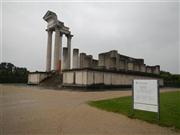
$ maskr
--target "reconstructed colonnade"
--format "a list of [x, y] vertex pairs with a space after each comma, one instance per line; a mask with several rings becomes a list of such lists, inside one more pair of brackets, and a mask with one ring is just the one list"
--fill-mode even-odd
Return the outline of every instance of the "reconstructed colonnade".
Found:
[[[54, 63], [53, 70], [58, 71], [56, 72], [61, 72], [62, 67], [62, 63], [64, 69], [70, 69], [71, 65], [71, 39], [73, 36], [69, 30], [69, 28], [65, 26], [64, 27], [64, 23], [59, 21], [57, 18], [57, 16], [54, 12], [50, 11], [48, 11], [43, 18], [48, 24], [47, 23], [47, 28], [46, 30], [48, 34], [47, 45], [47, 51], [46, 66], [46, 70], [47, 72], [51, 71], [51, 67], [52, 45], [52, 38], [53, 32], [55, 32], [55, 36], [54, 51]], [[67, 48], [63, 48], [63, 63], [62, 60], [62, 40], [64, 34], [67, 38]]]

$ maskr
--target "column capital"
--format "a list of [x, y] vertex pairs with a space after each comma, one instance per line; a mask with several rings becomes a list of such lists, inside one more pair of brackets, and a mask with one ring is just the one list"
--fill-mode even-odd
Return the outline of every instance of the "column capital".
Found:
[[55, 31], [59, 31], [60, 33], [60, 29], [57, 27], [54, 28]]
[[47, 29], [45, 30], [49, 33], [50, 31], [52, 34], [53, 30], [51, 29]]
[[63, 35], [63, 33], [61, 31], [60, 34], [61, 38]]
[[74, 36], [70, 34], [66, 34], [67, 39], [68, 38], [72, 38]]
[[58, 32], [61, 38], [63, 35], [63, 34], [59, 28], [57, 27], [55, 27], [55, 32]]

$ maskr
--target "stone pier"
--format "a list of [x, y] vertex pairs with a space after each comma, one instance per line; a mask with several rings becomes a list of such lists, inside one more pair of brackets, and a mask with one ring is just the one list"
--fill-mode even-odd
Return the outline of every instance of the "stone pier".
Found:
[[85, 66], [85, 61], [86, 53], [80, 53], [80, 68], [84, 68]]
[[68, 48], [67, 47], [63, 47], [63, 71], [65, 69], [69, 69], [68, 66]]
[[150, 66], [146, 66], [146, 72], [148, 73], [152, 73], [152, 68]]
[[98, 55], [98, 66], [100, 67], [104, 67], [105, 65], [105, 55], [106, 54], [102, 53]]
[[92, 55], [87, 55], [86, 57], [85, 55], [84, 63], [84, 67], [88, 68], [86, 67], [92, 67]]
[[109, 68], [112, 69], [116, 69], [114, 70], [118, 69], [116, 67], [116, 57], [112, 57], [108, 60], [110, 60], [109, 63], [110, 61], [109, 66]]
[[128, 62], [128, 69], [129, 71], [133, 71], [134, 67], [134, 66], [133, 62]]
[[134, 65], [134, 71], [140, 71], [140, 65], [136, 63]]
[[92, 61], [92, 66], [93, 68], [97, 68], [98, 66], [98, 60], [94, 59]]
[[73, 49], [73, 67], [74, 69], [79, 68], [79, 49]]
[[146, 65], [145, 64], [141, 64], [140, 67], [140, 71], [142, 72], [146, 72]]
[[154, 66], [152, 66], [152, 72], [155, 74], [160, 74], [160, 66], [158, 65]]
[[120, 65], [119, 69], [121, 70], [125, 70], [125, 60], [120, 60]]
[[113, 50], [108, 53], [110, 54], [106, 56], [107, 58], [107, 59], [106, 63], [110, 70], [111, 69], [117, 69], [117, 50]]

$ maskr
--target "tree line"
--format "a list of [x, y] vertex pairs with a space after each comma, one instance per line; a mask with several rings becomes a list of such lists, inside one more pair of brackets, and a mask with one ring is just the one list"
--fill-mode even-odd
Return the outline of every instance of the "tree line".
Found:
[[160, 75], [163, 79], [164, 81], [164, 86], [171, 87], [180, 87], [180, 75], [178, 74], [171, 74], [170, 72], [162, 71], [161, 70]]
[[29, 73], [27, 69], [25, 68], [17, 67], [12, 64], [13, 63], [8, 63], [4, 62], [0, 64], [0, 83], [27, 83], [28, 79], [28, 73]]
[[[4, 62], [0, 64], [0, 83], [27, 83], [28, 79], [28, 75], [29, 71], [25, 68], [19, 67], [17, 67], [11, 63], [8, 63]], [[180, 87], [180, 75], [178, 74], [171, 74], [170, 72], [162, 71], [160, 73], [160, 77], [164, 79], [164, 86], [173, 87]]]

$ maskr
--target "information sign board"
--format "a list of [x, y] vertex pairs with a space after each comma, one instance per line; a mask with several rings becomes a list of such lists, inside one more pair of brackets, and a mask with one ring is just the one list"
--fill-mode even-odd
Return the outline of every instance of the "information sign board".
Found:
[[142, 80], [138, 79], [133, 81], [133, 109], [144, 110], [144, 111], [159, 112], [159, 95], [158, 80]]

